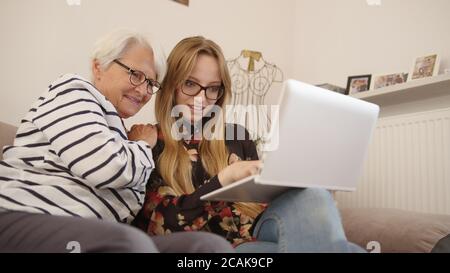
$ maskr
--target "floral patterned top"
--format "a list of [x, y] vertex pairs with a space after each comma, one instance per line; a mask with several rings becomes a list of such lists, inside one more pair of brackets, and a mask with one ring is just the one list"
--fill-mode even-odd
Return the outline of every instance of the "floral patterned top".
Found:
[[[179, 196], [164, 182], [157, 169], [153, 171], [148, 182], [145, 200], [143, 207], [132, 224], [152, 235], [162, 235], [180, 231], [205, 231], [212, 232], [225, 238], [235, 246], [244, 242], [253, 241], [252, 233], [253, 227], [257, 220], [242, 213], [232, 202], [216, 201], [202, 201], [200, 197], [221, 187], [218, 176], [209, 177], [203, 167], [198, 154], [198, 141], [193, 140], [184, 144], [192, 160], [192, 181], [195, 189], [193, 193]], [[226, 145], [229, 151], [229, 165], [237, 160], [257, 160], [258, 157], [255, 144], [250, 139], [248, 133], [242, 126], [227, 124], [226, 132], [233, 128], [234, 136], [233, 140], [226, 140]], [[164, 141], [160, 135], [153, 151], [154, 162], [158, 161], [159, 156], [164, 148]], [[241, 130], [246, 133], [244, 140], [237, 140], [237, 134]], [[261, 204], [261, 209], [265, 208], [266, 204]]]

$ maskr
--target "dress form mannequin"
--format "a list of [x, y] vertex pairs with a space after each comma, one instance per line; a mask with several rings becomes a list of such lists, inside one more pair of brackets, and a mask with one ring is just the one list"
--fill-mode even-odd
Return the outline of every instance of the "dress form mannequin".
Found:
[[[265, 106], [265, 97], [271, 87], [275, 83], [281, 83], [283, 80], [283, 74], [280, 68], [273, 64], [265, 61], [260, 52], [247, 50], [243, 50], [237, 58], [227, 61], [228, 66], [232, 83], [232, 97], [231, 104], [227, 110], [227, 122], [242, 124], [249, 131], [250, 135], [253, 140], [259, 140], [263, 139], [271, 125], [270, 114], [270, 106]], [[248, 61], [248, 65], [244, 64]]]

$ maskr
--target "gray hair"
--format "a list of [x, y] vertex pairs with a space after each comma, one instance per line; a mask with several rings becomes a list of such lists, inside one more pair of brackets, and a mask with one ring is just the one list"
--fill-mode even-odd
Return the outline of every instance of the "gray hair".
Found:
[[138, 45], [152, 49], [154, 56], [155, 64], [155, 68], [157, 76], [157, 80], [159, 80], [163, 77], [164, 63], [161, 59], [157, 56], [155, 51], [146, 37], [139, 33], [131, 30], [125, 29], [119, 29], [111, 32], [101, 38], [95, 43], [91, 58], [96, 60], [100, 63], [101, 67], [105, 69], [116, 59], [122, 57], [131, 46]]

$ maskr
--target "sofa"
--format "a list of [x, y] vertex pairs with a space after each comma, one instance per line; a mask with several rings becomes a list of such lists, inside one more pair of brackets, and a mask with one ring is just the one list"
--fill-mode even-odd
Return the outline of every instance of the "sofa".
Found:
[[[450, 253], [450, 215], [439, 215], [414, 212], [396, 209], [376, 208], [339, 208], [345, 232], [348, 240], [360, 246], [370, 252], [418, 253], [441, 252]], [[17, 128], [13, 126], [0, 121], [0, 148], [6, 145], [12, 145]], [[3, 155], [0, 151], [0, 161]]]
[[364, 248], [369, 252], [398, 253], [450, 253], [450, 215], [442, 215], [416, 212], [390, 208], [340, 208], [340, 212], [345, 232], [348, 240]]

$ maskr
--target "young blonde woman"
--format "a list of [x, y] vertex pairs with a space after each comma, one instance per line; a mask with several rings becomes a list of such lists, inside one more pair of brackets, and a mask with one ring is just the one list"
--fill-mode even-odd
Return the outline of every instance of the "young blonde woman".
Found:
[[155, 110], [159, 129], [158, 139], [152, 153], [157, 167], [150, 177], [147, 187], [145, 204], [133, 223], [153, 236], [180, 231], [209, 231], [224, 237], [229, 241], [241, 252], [348, 252], [355, 248], [347, 242], [341, 223], [339, 215], [332, 198], [327, 191], [318, 189], [296, 189], [286, 192], [269, 204], [215, 202], [199, 200], [201, 196], [247, 176], [257, 173], [261, 166], [254, 143], [250, 140], [247, 132], [240, 126], [224, 123], [224, 108], [231, 95], [231, 81], [224, 57], [219, 46], [212, 41], [201, 37], [190, 37], [179, 42], [168, 57], [167, 72], [162, 84], [163, 88], [156, 96]]

